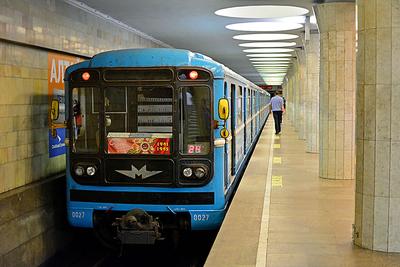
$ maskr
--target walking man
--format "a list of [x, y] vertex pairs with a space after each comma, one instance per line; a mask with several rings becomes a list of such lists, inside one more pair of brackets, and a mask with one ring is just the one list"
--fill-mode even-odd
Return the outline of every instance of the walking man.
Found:
[[281, 131], [281, 127], [283, 108], [284, 102], [282, 97], [281, 96], [281, 92], [279, 91], [275, 96], [271, 98], [270, 103], [271, 104], [270, 108], [273, 114], [275, 125], [275, 134], [279, 134]]

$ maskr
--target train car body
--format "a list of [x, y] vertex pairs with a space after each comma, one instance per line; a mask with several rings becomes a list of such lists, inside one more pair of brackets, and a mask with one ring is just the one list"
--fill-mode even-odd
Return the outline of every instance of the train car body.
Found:
[[[162, 49], [133, 49], [113, 51], [98, 54], [91, 59], [69, 67], [66, 72], [65, 83], [68, 148], [66, 173], [67, 181], [67, 208], [68, 220], [72, 226], [94, 228], [100, 231], [111, 225], [116, 228], [118, 238], [125, 243], [152, 243], [161, 236], [163, 231], [169, 229], [208, 230], [218, 228], [222, 222], [229, 202], [247, 159], [268, 116], [269, 94], [224, 66], [205, 56], [185, 50]], [[219, 100], [224, 98], [229, 100], [229, 118], [223, 121], [219, 116]], [[221, 131], [223, 126], [230, 133], [222, 138]]]

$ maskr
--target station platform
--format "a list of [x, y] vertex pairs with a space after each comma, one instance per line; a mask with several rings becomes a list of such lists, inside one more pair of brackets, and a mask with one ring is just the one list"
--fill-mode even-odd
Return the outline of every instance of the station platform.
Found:
[[354, 202], [355, 180], [336, 180], [320, 179], [318, 173], [319, 155], [306, 153], [304, 141], [298, 139], [297, 134], [289, 121], [284, 119], [282, 135], [274, 135], [272, 118], [270, 118], [262, 133], [228, 212], [207, 259], [205, 266], [248, 266], [289, 267], [372, 266], [400, 266], [400, 254], [375, 252], [354, 246], [352, 240], [352, 225], [354, 221]]

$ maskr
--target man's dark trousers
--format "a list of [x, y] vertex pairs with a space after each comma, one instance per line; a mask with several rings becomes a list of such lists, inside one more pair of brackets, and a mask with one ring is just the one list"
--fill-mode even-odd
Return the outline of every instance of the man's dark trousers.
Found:
[[281, 132], [282, 113], [282, 111], [273, 111], [273, 115], [275, 124], [275, 133], [277, 134]]

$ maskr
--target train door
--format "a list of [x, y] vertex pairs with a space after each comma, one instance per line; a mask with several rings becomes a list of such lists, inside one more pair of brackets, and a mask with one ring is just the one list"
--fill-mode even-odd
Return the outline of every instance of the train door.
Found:
[[250, 90], [249, 88], [245, 88], [246, 95], [245, 100], [246, 104], [245, 102], [245, 152], [248, 152], [249, 147], [250, 149], [251, 141], [251, 101]]
[[251, 142], [253, 142], [254, 138], [254, 125], [255, 121], [253, 119], [254, 111], [254, 107], [255, 103], [254, 102], [254, 91], [250, 89], [250, 98], [251, 96], [250, 103], [250, 107], [251, 105], [250, 110], [251, 128]]
[[243, 144], [244, 154], [246, 154], [247, 148], [247, 130], [248, 132], [247, 125], [247, 101], [246, 101], [248, 93], [245, 87], [243, 88], [240, 86], [239, 85], [239, 89], [242, 93], [243, 91], [243, 101], [242, 105], [243, 109], [243, 116], [244, 114], [243, 121], [244, 125], [243, 134]]
[[231, 150], [231, 160], [230, 158], [231, 164], [231, 175], [235, 175], [236, 157], [236, 135], [235, 131], [236, 127], [236, 115], [237, 117], [236, 110], [236, 89], [234, 84], [231, 84], [231, 117], [230, 115], [231, 121], [231, 132], [232, 138], [231, 145], [232, 143]]
[[[232, 151], [232, 141], [228, 139], [230, 141], [226, 142], [225, 141], [224, 150], [224, 181], [225, 189], [229, 189], [230, 179], [230, 171], [232, 164], [232, 155], [231, 157]], [[229, 98], [228, 93], [227, 82], [224, 82], [224, 97], [229, 99], [233, 97], [231, 95]], [[233, 137], [233, 133], [234, 134], [232, 130], [233, 129], [232, 122], [232, 118], [230, 122], [228, 120], [227, 124], [227, 128]], [[232, 110], [230, 115], [231, 119], [233, 115], [234, 114]]]

